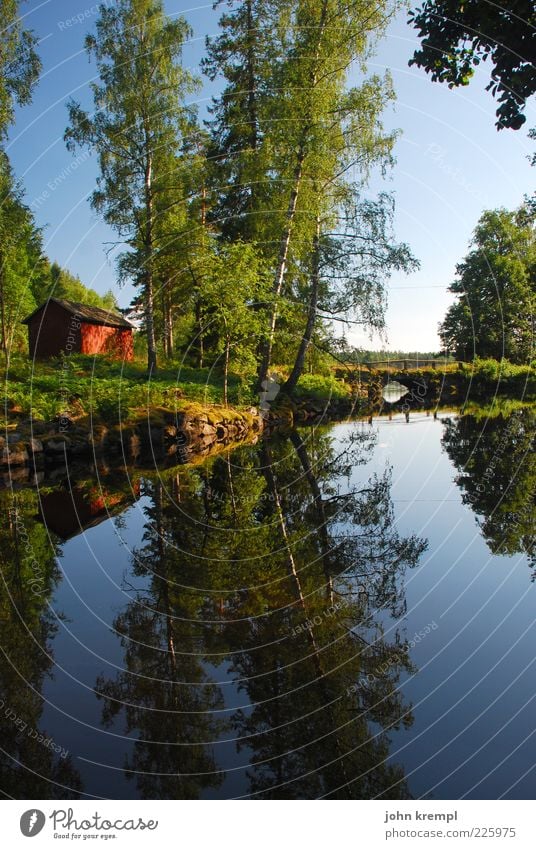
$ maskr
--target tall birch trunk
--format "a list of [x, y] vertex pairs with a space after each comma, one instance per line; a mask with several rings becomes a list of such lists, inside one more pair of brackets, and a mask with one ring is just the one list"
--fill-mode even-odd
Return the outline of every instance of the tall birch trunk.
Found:
[[298, 350], [293, 368], [290, 375], [283, 388], [287, 394], [291, 394], [295, 389], [298, 381], [304, 369], [306, 354], [311, 342], [315, 326], [318, 302], [320, 279], [320, 220], [317, 215], [316, 231], [313, 241], [313, 265], [311, 277], [311, 286], [306, 324], [304, 331]]
[[312, 102], [318, 78], [320, 51], [327, 22], [328, 0], [323, 0], [321, 8], [317, 40], [308, 88], [309, 103], [305, 113], [302, 131], [300, 136], [293, 173], [292, 186], [285, 218], [285, 225], [280, 242], [278, 260], [274, 277], [273, 292], [275, 299], [270, 315], [267, 338], [261, 348], [261, 361], [259, 369], [258, 382], [260, 388], [267, 377], [270, 366], [273, 342], [277, 318], [277, 302], [282, 290], [288, 262], [288, 257], [297, 204], [302, 183], [304, 162], [308, 149], [309, 136], [313, 124], [312, 107]]

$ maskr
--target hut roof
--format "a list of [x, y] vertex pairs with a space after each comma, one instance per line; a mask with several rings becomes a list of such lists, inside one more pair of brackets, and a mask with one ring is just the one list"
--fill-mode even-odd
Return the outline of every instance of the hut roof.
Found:
[[76, 316], [83, 322], [97, 325], [133, 329], [133, 325], [122, 316], [114, 311], [88, 305], [55, 298], [51, 298], [35, 310], [22, 321], [23, 324], [28, 324], [35, 315], [47, 307], [50, 302], [57, 304], [74, 316]]

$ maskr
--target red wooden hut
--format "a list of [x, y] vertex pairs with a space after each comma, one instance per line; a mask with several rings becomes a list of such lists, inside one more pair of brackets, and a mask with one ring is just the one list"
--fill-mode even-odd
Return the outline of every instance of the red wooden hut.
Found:
[[59, 355], [62, 351], [66, 353], [105, 354], [120, 359], [131, 360], [133, 356], [133, 325], [116, 312], [96, 307], [54, 298], [51, 298], [22, 321], [28, 326], [29, 350], [31, 358], [46, 358]]

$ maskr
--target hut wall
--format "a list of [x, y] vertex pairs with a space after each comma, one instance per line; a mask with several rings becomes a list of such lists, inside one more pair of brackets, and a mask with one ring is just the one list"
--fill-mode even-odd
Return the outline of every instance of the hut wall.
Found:
[[32, 358], [45, 358], [59, 355], [63, 351], [74, 353], [80, 352], [81, 345], [80, 328], [78, 320], [54, 302], [50, 302], [32, 318], [28, 325], [29, 343], [29, 351]]
[[128, 329], [109, 327], [87, 323], [82, 323], [81, 330], [81, 352], [85, 354], [107, 354], [120, 359], [132, 360], [133, 355], [133, 346], [132, 331]]

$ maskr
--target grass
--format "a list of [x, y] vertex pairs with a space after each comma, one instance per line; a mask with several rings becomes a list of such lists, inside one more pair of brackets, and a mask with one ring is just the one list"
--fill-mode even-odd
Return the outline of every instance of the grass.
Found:
[[[52, 421], [58, 414], [66, 414], [76, 419], [89, 415], [110, 424], [138, 417], [141, 411], [156, 408], [173, 411], [197, 405], [200, 409], [223, 403], [223, 382], [220, 375], [208, 369], [197, 369], [169, 363], [148, 380], [145, 363], [140, 362], [123, 363], [102, 357], [76, 355], [33, 363], [23, 355], [12, 358], [8, 370], [4, 375], [5, 394], [10, 407], [36, 420]], [[229, 404], [239, 406], [252, 403], [251, 390], [236, 376], [231, 376], [229, 383]]]
[[309, 374], [305, 374], [299, 379], [295, 394], [298, 399], [304, 399], [304, 398], [321, 401], [335, 400], [345, 400], [349, 398], [351, 393], [350, 386], [330, 375], [328, 376]]
[[507, 360], [503, 359], [499, 361], [492, 359], [486, 359], [476, 358], [473, 362], [461, 364], [459, 368], [460, 372], [469, 378], [478, 379], [482, 379], [490, 381], [514, 381], [534, 380], [536, 373], [536, 362], [529, 364], [519, 365], [511, 363]]
[[[220, 374], [209, 368], [192, 368], [178, 363], [165, 363], [150, 380], [143, 360], [124, 363], [103, 357], [76, 355], [34, 363], [24, 355], [15, 355], [4, 378], [8, 407], [36, 420], [51, 421], [61, 413], [77, 420], [91, 415], [96, 420], [111, 425], [139, 420], [148, 411], [177, 411], [188, 409], [207, 415], [210, 409], [223, 404], [223, 381]], [[407, 370], [409, 375], [426, 377], [430, 383], [439, 382], [448, 375], [452, 387], [472, 385], [471, 394], [478, 398], [490, 398], [497, 393], [528, 399], [536, 394], [535, 363], [531, 365], [515, 365], [506, 361], [478, 359], [471, 363], [447, 365], [437, 369], [425, 368]], [[305, 374], [300, 378], [295, 395], [298, 401], [306, 399], [322, 402], [347, 400], [351, 393], [351, 386], [334, 375]], [[229, 382], [229, 405], [235, 409], [260, 403], [250, 383], [233, 374]], [[385, 369], [374, 373], [386, 377]]]

